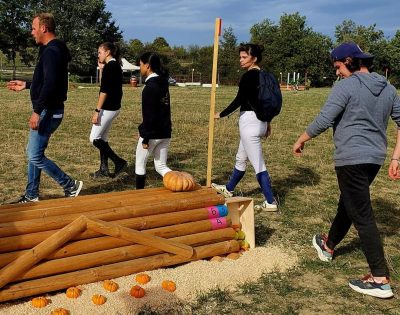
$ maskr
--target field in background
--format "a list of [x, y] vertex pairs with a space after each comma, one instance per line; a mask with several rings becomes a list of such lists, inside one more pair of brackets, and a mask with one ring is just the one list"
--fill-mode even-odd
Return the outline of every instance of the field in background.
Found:
[[[217, 289], [200, 295], [197, 303], [191, 307], [196, 314], [251, 313], [294, 314], [400, 314], [399, 300], [400, 274], [400, 183], [388, 180], [386, 163], [371, 188], [373, 205], [382, 236], [391, 270], [396, 298], [386, 301], [380, 300], [355, 293], [346, 285], [349, 278], [361, 276], [369, 272], [354, 228], [336, 250], [336, 259], [330, 264], [322, 263], [317, 258], [311, 244], [311, 238], [314, 233], [327, 230], [335, 213], [338, 191], [332, 158], [333, 148], [331, 130], [306, 144], [304, 158], [294, 158], [291, 152], [292, 144], [319, 110], [328, 94], [330, 89], [313, 89], [303, 92], [284, 92], [284, 111], [272, 123], [272, 136], [264, 142], [264, 150], [275, 193], [280, 203], [280, 213], [268, 213], [256, 212], [256, 237], [258, 246], [277, 245], [297, 250], [302, 265], [288, 273], [267, 274], [254, 283], [248, 283], [237, 288], [234, 293]], [[92, 180], [89, 175], [99, 167], [98, 151], [89, 143], [90, 119], [97, 101], [98, 87], [89, 85], [84, 88], [72, 85], [68, 96], [65, 119], [51, 140], [47, 155], [58, 163], [67, 173], [85, 182], [82, 194], [90, 194], [134, 188], [134, 155], [137, 139], [137, 127], [141, 120], [140, 94], [141, 88], [124, 87], [123, 107], [120, 115], [115, 121], [110, 137], [110, 143], [121, 156], [128, 160], [129, 166], [126, 173], [113, 180]], [[210, 90], [206, 88], [187, 88], [171, 87], [171, 99], [173, 115], [173, 135], [169, 156], [169, 168], [191, 172], [199, 183], [204, 185], [206, 180], [207, 145]], [[30, 115], [29, 92], [25, 91], [18, 93], [7, 91], [3, 84], [0, 88], [0, 133], [3, 139], [0, 143], [2, 162], [0, 166], [0, 203], [10, 202], [22, 194], [26, 183], [26, 163], [24, 151], [28, 134], [27, 121]], [[237, 112], [230, 117], [216, 122], [214, 148], [213, 182], [225, 183], [232, 170], [238, 143]], [[256, 204], [263, 200], [251, 166], [237, 189], [237, 194], [254, 198]], [[42, 175], [41, 194], [42, 199], [62, 197], [62, 190], [46, 175]], [[221, 110], [235, 97], [236, 87], [222, 87], [217, 89], [217, 111]], [[153, 162], [149, 161], [147, 187], [162, 186], [161, 177], [154, 171]], [[393, 148], [396, 129], [391, 121], [389, 128], [389, 155]]]

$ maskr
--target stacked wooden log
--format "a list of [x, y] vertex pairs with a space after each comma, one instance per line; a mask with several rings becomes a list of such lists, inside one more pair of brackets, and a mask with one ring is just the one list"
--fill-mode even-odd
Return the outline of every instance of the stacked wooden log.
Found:
[[58, 290], [72, 286], [114, 278], [138, 272], [182, 263], [194, 260], [237, 252], [239, 248], [238, 242], [234, 240], [235, 232], [231, 225], [223, 197], [210, 188], [201, 188], [191, 192], [171, 192], [163, 188], [154, 188], [136, 191], [128, 191], [44, 201], [28, 204], [0, 206], [0, 277], [0, 302]]

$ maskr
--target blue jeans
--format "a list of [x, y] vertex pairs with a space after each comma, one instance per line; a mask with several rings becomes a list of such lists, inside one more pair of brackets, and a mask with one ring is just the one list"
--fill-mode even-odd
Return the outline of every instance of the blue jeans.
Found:
[[54, 133], [61, 123], [63, 117], [64, 111], [62, 108], [61, 110], [57, 110], [50, 113], [45, 110], [41, 113], [39, 126], [38, 130], [30, 130], [29, 138], [27, 147], [28, 169], [28, 182], [26, 188], [25, 196], [32, 199], [33, 198], [39, 197], [39, 190], [40, 178], [42, 169], [60, 185], [65, 189], [74, 185], [74, 181], [66, 174], [53, 162], [46, 157], [44, 153], [48, 145], [50, 137]]

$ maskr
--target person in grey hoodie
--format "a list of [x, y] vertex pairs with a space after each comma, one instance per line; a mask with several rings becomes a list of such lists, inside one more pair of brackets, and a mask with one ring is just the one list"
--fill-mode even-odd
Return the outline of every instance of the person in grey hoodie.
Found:
[[[390, 284], [389, 273], [379, 233], [371, 205], [369, 188], [385, 159], [387, 148], [387, 139], [386, 132], [389, 116], [395, 121], [398, 127], [398, 142], [400, 133], [400, 101], [395, 88], [382, 76], [376, 73], [370, 73], [368, 69], [373, 60], [373, 56], [363, 52], [357, 44], [350, 42], [339, 45], [330, 53], [337, 76], [344, 78], [334, 85], [326, 103], [319, 114], [293, 145], [293, 154], [301, 157], [305, 142], [317, 136], [329, 128], [333, 127], [333, 137], [335, 148], [334, 156], [335, 166], [340, 192], [337, 213], [333, 221], [328, 235], [322, 234], [314, 235], [313, 244], [321, 260], [328, 262], [332, 260], [334, 248], [341, 242], [353, 224], [358, 233], [371, 273], [360, 280], [351, 280], [348, 285], [357, 292], [381, 298], [389, 298], [393, 296]], [[398, 162], [398, 158], [394, 157], [393, 164]], [[396, 171], [395, 166], [390, 166]]]

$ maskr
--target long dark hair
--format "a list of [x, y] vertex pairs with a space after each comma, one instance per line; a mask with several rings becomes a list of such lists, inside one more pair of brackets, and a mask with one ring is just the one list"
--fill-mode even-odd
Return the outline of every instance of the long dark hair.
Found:
[[168, 70], [164, 68], [161, 62], [159, 55], [153, 52], [145, 52], [139, 57], [140, 61], [144, 64], [149, 64], [150, 67], [152, 71], [162, 77], [166, 78], [170, 77], [169, 76]]
[[111, 56], [116, 59], [116, 61], [120, 64], [122, 64], [120, 51], [119, 47], [115, 43], [109, 42], [104, 42], [98, 47], [101, 47], [106, 50], [110, 51]]

